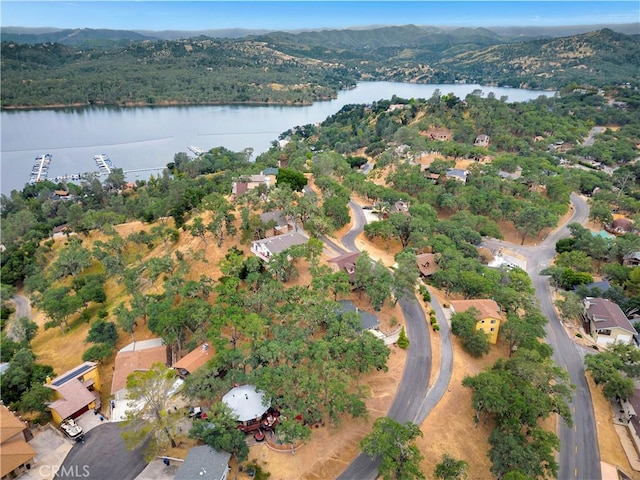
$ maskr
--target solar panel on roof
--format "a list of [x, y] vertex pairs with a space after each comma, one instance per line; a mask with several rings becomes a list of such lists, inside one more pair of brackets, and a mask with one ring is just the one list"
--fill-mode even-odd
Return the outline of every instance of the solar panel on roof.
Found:
[[82, 365], [76, 369], [67, 374], [63, 377], [57, 379], [52, 382], [52, 386], [59, 386], [64, 384], [70, 380], [77, 377], [88, 370], [94, 367], [89, 363], [88, 365]]

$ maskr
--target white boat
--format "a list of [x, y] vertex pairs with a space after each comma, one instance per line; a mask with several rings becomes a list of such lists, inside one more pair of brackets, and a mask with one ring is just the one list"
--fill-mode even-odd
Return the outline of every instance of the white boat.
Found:
[[189, 144], [188, 149], [197, 156], [203, 155], [204, 151], [202, 148], [196, 146], [190, 145]]
[[76, 440], [81, 440], [83, 436], [83, 429], [72, 419], [67, 419], [62, 422], [60, 426], [64, 433], [70, 438]]

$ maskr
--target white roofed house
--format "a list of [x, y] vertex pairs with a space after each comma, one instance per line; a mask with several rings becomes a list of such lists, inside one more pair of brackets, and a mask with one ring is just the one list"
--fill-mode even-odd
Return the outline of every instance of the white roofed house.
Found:
[[269, 262], [272, 256], [283, 252], [293, 246], [306, 244], [310, 239], [297, 231], [292, 231], [288, 233], [260, 240], [252, 241], [251, 252], [264, 261]]
[[586, 331], [589, 332], [598, 345], [607, 346], [614, 343], [623, 343], [632, 344], [635, 342], [634, 337], [638, 333], [627, 317], [617, 304], [607, 299], [601, 298], [587, 297], [584, 301], [585, 309], [584, 318]]
[[240, 385], [233, 388], [222, 397], [222, 402], [230, 408], [238, 423], [238, 428], [244, 432], [247, 433], [262, 429], [274, 429], [279, 422], [279, 412], [271, 408], [263, 392], [258, 390], [252, 385]]

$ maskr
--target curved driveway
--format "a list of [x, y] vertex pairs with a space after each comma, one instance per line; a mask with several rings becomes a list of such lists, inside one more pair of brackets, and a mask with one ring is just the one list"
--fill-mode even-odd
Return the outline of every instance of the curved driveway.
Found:
[[[449, 383], [451, 376], [453, 355], [448, 323], [437, 300], [432, 296], [432, 304], [441, 328], [440, 335], [442, 346], [442, 357], [440, 373], [431, 389], [428, 388], [430, 377], [432, 355], [427, 322], [423, 309], [414, 296], [400, 299], [400, 304], [405, 320], [407, 334], [411, 341], [402, 377], [395, 398], [386, 416], [402, 423], [409, 421], [419, 425], [441, 398]], [[377, 478], [379, 461], [361, 453], [338, 478], [342, 480], [352, 479], [357, 480], [373, 479]], [[364, 227], [366, 220], [362, 208], [352, 200], [349, 204], [352, 211], [352, 228], [342, 239], [343, 245], [350, 251], [358, 251], [354, 241]], [[345, 252], [342, 248], [337, 251]]]
[[555, 243], [560, 239], [570, 235], [566, 225], [573, 222], [585, 224], [588, 214], [588, 207], [584, 199], [574, 194], [571, 198], [574, 211], [569, 221], [549, 235], [540, 245], [528, 246], [518, 246], [495, 240], [488, 240], [486, 245], [496, 248], [504, 247], [523, 255], [527, 261], [527, 270], [532, 280], [542, 312], [549, 320], [546, 330], [548, 343], [554, 348], [553, 358], [555, 362], [569, 373], [570, 381], [576, 387], [570, 406], [574, 424], [573, 428], [568, 427], [563, 421], [560, 426], [559, 433], [561, 444], [559, 463], [559, 476], [560, 480], [577, 479], [592, 479], [601, 478], [600, 459], [592, 400], [584, 372], [584, 350], [569, 338], [554, 309], [550, 285], [546, 276], [542, 276], [538, 273], [550, 264], [555, 255]]
[[[14, 321], [20, 318], [31, 318], [31, 306], [29, 300], [25, 297], [21, 295], [16, 295], [11, 299], [15, 307], [15, 311], [10, 318], [9, 323]], [[4, 328], [10, 338], [15, 341], [19, 341], [21, 339], [13, 338], [12, 329], [9, 324]]]

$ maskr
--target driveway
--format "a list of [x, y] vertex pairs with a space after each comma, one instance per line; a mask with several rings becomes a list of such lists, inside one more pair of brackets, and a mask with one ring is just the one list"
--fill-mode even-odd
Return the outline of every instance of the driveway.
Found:
[[142, 447], [132, 451], [126, 450], [121, 434], [120, 423], [106, 422], [85, 433], [84, 443], [76, 443], [70, 451], [55, 477], [56, 479], [89, 478], [93, 480], [134, 480], [146, 467], [147, 463], [143, 458]]

